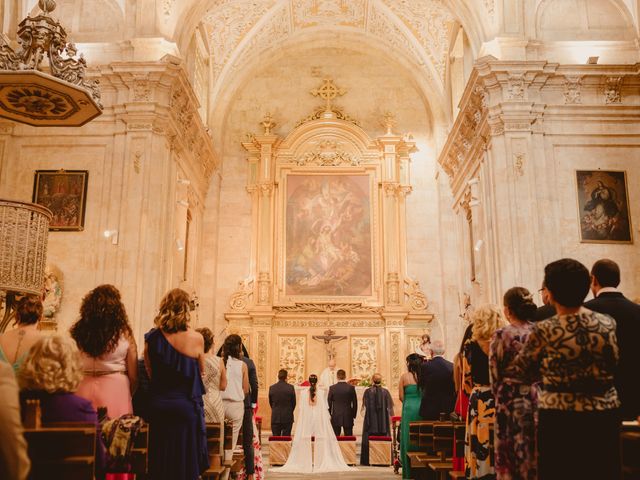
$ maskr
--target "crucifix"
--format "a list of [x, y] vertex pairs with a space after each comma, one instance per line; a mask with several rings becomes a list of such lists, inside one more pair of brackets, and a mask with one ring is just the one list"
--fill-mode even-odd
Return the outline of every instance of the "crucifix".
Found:
[[332, 110], [331, 102], [338, 96], [343, 96], [347, 91], [335, 85], [332, 79], [324, 79], [323, 84], [319, 87], [309, 92], [314, 96], [317, 96], [326, 101], [325, 112], [331, 112]]
[[324, 335], [316, 335], [312, 336], [312, 339], [324, 342], [328, 359], [329, 360], [334, 359], [336, 355], [335, 347], [331, 342], [337, 342], [343, 340], [347, 338], [346, 336], [341, 336], [335, 335], [336, 332], [330, 329], [325, 331], [324, 330]]

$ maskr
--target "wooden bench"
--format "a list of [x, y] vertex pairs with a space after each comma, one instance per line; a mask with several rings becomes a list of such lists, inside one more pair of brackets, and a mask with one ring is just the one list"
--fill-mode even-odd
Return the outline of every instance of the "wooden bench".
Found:
[[429, 468], [436, 473], [437, 478], [441, 480], [446, 480], [448, 472], [453, 470], [452, 456], [454, 443], [454, 424], [451, 422], [439, 422], [434, 424], [433, 429], [433, 448], [437, 454], [440, 460], [435, 460], [429, 461]]
[[210, 467], [201, 475], [204, 480], [216, 480], [222, 477], [227, 468], [223, 464], [224, 430], [224, 426], [219, 423], [207, 423], [206, 427], [207, 445], [209, 456]]
[[369, 465], [380, 465], [387, 466], [391, 465], [392, 455], [391, 457], [392, 447], [392, 437], [388, 436], [369, 436]]
[[275, 466], [285, 465], [291, 449], [292, 440], [292, 436], [271, 436], [268, 438], [269, 444], [269, 461], [270, 465]]
[[624, 422], [622, 426], [622, 430], [620, 434], [620, 448], [622, 471], [622, 480], [632, 480], [640, 478], [640, 426], [635, 422]]
[[54, 471], [56, 478], [62, 478], [66, 480], [94, 480], [95, 462], [96, 430], [95, 424], [88, 427], [44, 428], [28, 428], [23, 432], [28, 445], [28, 453], [32, 463], [31, 471], [29, 476], [29, 480], [50, 480]]
[[347, 465], [354, 465], [357, 463], [356, 456], [356, 436], [338, 436], [337, 439], [342, 455], [344, 460]]

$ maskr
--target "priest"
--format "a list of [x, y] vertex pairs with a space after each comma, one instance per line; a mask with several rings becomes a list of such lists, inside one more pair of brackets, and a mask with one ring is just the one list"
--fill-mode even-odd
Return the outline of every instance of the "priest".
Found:
[[380, 373], [375, 373], [372, 377], [373, 384], [364, 392], [363, 401], [363, 407], [365, 410], [365, 415], [363, 425], [361, 449], [361, 465], [369, 465], [369, 436], [390, 436], [390, 418], [394, 415], [393, 406], [393, 401], [389, 391], [382, 386], [382, 377]]

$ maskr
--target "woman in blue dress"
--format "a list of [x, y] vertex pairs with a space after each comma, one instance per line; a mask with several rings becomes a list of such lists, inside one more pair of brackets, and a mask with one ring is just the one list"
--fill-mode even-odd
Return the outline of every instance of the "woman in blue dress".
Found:
[[179, 288], [168, 292], [161, 302], [159, 312], [155, 319], [156, 327], [145, 334], [145, 364], [150, 380], [149, 390], [150, 430], [149, 455], [149, 473], [152, 480], [197, 480], [209, 465], [204, 414], [203, 395], [205, 391], [201, 376], [204, 358], [204, 338], [189, 327], [190, 314], [192, 303], [187, 293]]

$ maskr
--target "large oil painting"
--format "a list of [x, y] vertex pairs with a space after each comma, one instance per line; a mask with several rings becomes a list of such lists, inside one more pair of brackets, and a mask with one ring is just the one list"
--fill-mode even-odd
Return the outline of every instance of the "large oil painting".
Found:
[[50, 225], [50, 230], [67, 231], [82, 231], [84, 227], [84, 217], [85, 213], [88, 171], [84, 170], [39, 170], [35, 172], [33, 202], [45, 206], [54, 214]]
[[370, 177], [366, 175], [333, 174], [329, 175], [288, 175], [286, 194], [286, 295], [307, 296], [368, 296], [372, 294], [372, 244], [371, 219]]
[[578, 200], [580, 215], [580, 230], [582, 242], [601, 242], [632, 243], [632, 235], [626, 179], [626, 173], [622, 171], [596, 171], [577, 171]]

